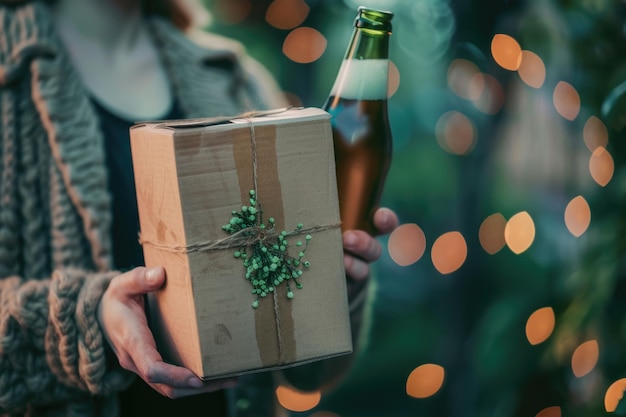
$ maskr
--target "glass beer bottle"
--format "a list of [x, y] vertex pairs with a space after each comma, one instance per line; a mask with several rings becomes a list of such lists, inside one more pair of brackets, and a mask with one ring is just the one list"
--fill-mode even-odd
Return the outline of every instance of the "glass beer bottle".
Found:
[[359, 7], [350, 42], [330, 94], [322, 108], [330, 114], [335, 154], [339, 203], [342, 225], [342, 230], [359, 229], [375, 235], [376, 231], [373, 222], [373, 214], [378, 207], [391, 161], [392, 139], [387, 110], [388, 80], [389, 64], [388, 53], [393, 13], [364, 7]]

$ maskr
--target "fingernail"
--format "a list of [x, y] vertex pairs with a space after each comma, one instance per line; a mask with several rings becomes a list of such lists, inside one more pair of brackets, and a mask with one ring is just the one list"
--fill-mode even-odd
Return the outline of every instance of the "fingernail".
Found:
[[344, 244], [345, 246], [350, 248], [354, 247], [357, 243], [357, 238], [355, 234], [353, 233], [347, 232], [344, 238]]
[[199, 388], [203, 387], [203, 382], [199, 379], [195, 377], [192, 377], [188, 379], [187, 382], [189, 386], [195, 388]]
[[158, 280], [160, 269], [156, 267], [155, 267], [147, 269], [145, 274], [145, 278], [147, 283], [150, 285], [154, 285]]

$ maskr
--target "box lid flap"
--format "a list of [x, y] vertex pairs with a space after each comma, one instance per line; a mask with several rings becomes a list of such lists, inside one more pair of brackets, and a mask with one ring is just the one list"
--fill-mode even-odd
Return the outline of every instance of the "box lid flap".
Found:
[[281, 119], [295, 119], [301, 117], [321, 116], [330, 117], [328, 113], [321, 109], [313, 107], [294, 107], [287, 107], [261, 111], [252, 111], [233, 116], [224, 116], [188, 119], [161, 120], [151, 121], [140, 121], [135, 123], [131, 128], [135, 128], [148, 125], [155, 129], [171, 129], [188, 128], [207, 127], [235, 123], [248, 123], [250, 119], [254, 119], [255, 123], [261, 123], [265, 121], [270, 121], [275, 124], [275, 120], [271, 120], [272, 116], [280, 115]]

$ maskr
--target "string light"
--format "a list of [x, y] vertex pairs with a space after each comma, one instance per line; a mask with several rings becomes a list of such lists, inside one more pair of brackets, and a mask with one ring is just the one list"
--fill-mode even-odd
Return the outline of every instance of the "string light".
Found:
[[437, 238], [433, 245], [431, 252], [431, 257], [434, 267], [442, 274], [449, 274], [454, 272], [460, 268], [466, 260], [467, 254], [467, 245], [461, 233], [454, 231], [443, 234], [438, 238]]
[[526, 325], [526, 335], [528, 340], [531, 345], [537, 345], [548, 339], [553, 332], [555, 327], [555, 317], [553, 309], [550, 307], [543, 307], [533, 312], [528, 319]]
[[414, 398], [427, 398], [436, 394], [441, 388], [444, 382], [445, 375], [445, 371], [442, 366], [435, 364], [426, 364], [419, 366], [412, 371], [407, 379], [406, 386], [406, 391], [408, 395]]
[[298, 390], [292, 387], [284, 385], [279, 385], [276, 389], [275, 393], [278, 401], [286, 409], [296, 412], [304, 412], [312, 409], [318, 405], [321, 399], [321, 392], [317, 391], [307, 392]]
[[579, 345], [575, 350], [572, 356], [571, 363], [572, 371], [576, 377], [581, 377], [586, 375], [592, 371], [598, 362], [599, 354], [599, 348], [597, 340], [590, 340]]

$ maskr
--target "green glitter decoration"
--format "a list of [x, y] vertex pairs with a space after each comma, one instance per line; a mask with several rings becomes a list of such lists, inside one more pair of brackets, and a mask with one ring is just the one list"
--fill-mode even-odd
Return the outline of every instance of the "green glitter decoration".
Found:
[[234, 257], [242, 260], [246, 272], [245, 277], [252, 285], [252, 294], [257, 296], [251, 305], [256, 309], [259, 305], [259, 300], [273, 293], [277, 288], [286, 283], [286, 296], [291, 300], [294, 296], [291, 285], [293, 283], [297, 289], [303, 288], [300, 279], [304, 270], [310, 267], [310, 262], [303, 260], [307, 246], [313, 237], [309, 234], [305, 235], [304, 243], [300, 240], [295, 243], [298, 248], [298, 255], [294, 257], [288, 253], [289, 244], [288, 237], [299, 234], [303, 227], [301, 223], [290, 233], [283, 231], [279, 232], [275, 231], [275, 220], [270, 217], [265, 225], [262, 220], [262, 213], [257, 204], [256, 194], [254, 190], [250, 190], [249, 206], [243, 205], [240, 211], [232, 211], [232, 216], [228, 224], [222, 226], [223, 231], [242, 239], [246, 242], [236, 249]]

